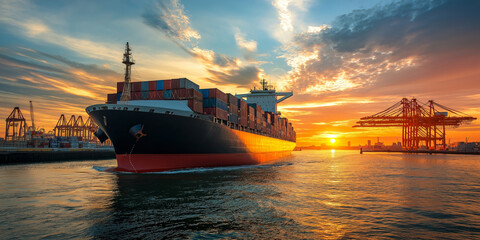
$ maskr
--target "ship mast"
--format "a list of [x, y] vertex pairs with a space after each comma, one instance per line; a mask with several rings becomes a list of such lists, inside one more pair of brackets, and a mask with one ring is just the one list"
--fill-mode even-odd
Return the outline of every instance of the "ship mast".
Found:
[[123, 60], [122, 63], [125, 64], [125, 73], [124, 86], [120, 101], [130, 101], [131, 99], [131, 65], [135, 64], [132, 56], [131, 55], [131, 47], [130, 49], [129, 44], [127, 41], [126, 45], [125, 52], [123, 56]]

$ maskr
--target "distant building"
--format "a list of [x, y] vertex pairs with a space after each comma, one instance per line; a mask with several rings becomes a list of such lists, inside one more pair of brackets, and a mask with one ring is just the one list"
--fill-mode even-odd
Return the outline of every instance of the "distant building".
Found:
[[349, 140], [347, 144], [349, 148], [350, 146], [351, 148], [351, 142]]
[[371, 144], [371, 140], [368, 140], [368, 145], [370, 148]]

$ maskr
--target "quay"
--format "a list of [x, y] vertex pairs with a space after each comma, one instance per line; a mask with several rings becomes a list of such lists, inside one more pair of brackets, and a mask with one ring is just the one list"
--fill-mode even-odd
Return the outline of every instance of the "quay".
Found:
[[68, 149], [57, 148], [0, 148], [0, 165], [11, 164], [33, 163], [52, 162], [79, 160], [90, 160], [113, 159], [115, 158], [115, 153], [113, 148], [66, 148]]

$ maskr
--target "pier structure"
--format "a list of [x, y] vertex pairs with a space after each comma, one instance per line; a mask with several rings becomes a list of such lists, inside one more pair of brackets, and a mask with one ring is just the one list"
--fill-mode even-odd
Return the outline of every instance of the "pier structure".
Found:
[[446, 127], [457, 127], [464, 123], [470, 122], [477, 119], [464, 113], [440, 104], [439, 104], [430, 99], [427, 103], [423, 103], [414, 98], [410, 100], [405, 98], [390, 107], [378, 113], [360, 119], [353, 128], [368, 127], [382, 128], [387, 127], [402, 127], [402, 146], [404, 150], [419, 150], [422, 143], [430, 150], [446, 150]]
[[98, 127], [90, 117], [84, 122], [82, 116], [78, 116], [72, 115], [68, 121], [64, 114], [61, 115], [54, 129], [55, 136], [62, 137], [81, 137], [83, 141], [94, 142], [98, 141], [94, 134], [97, 131]]

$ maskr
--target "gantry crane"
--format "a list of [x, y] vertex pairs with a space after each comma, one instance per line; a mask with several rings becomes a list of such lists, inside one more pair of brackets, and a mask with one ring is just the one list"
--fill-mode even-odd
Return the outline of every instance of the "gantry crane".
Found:
[[385, 110], [370, 116], [361, 118], [354, 127], [402, 127], [402, 145], [404, 150], [418, 150], [423, 142], [428, 149], [439, 150], [446, 150], [445, 135], [446, 127], [457, 127], [464, 123], [476, 120], [476, 118], [456, 110], [437, 103], [431, 100], [424, 104], [414, 99], [409, 100], [403, 97], [403, 99]]

